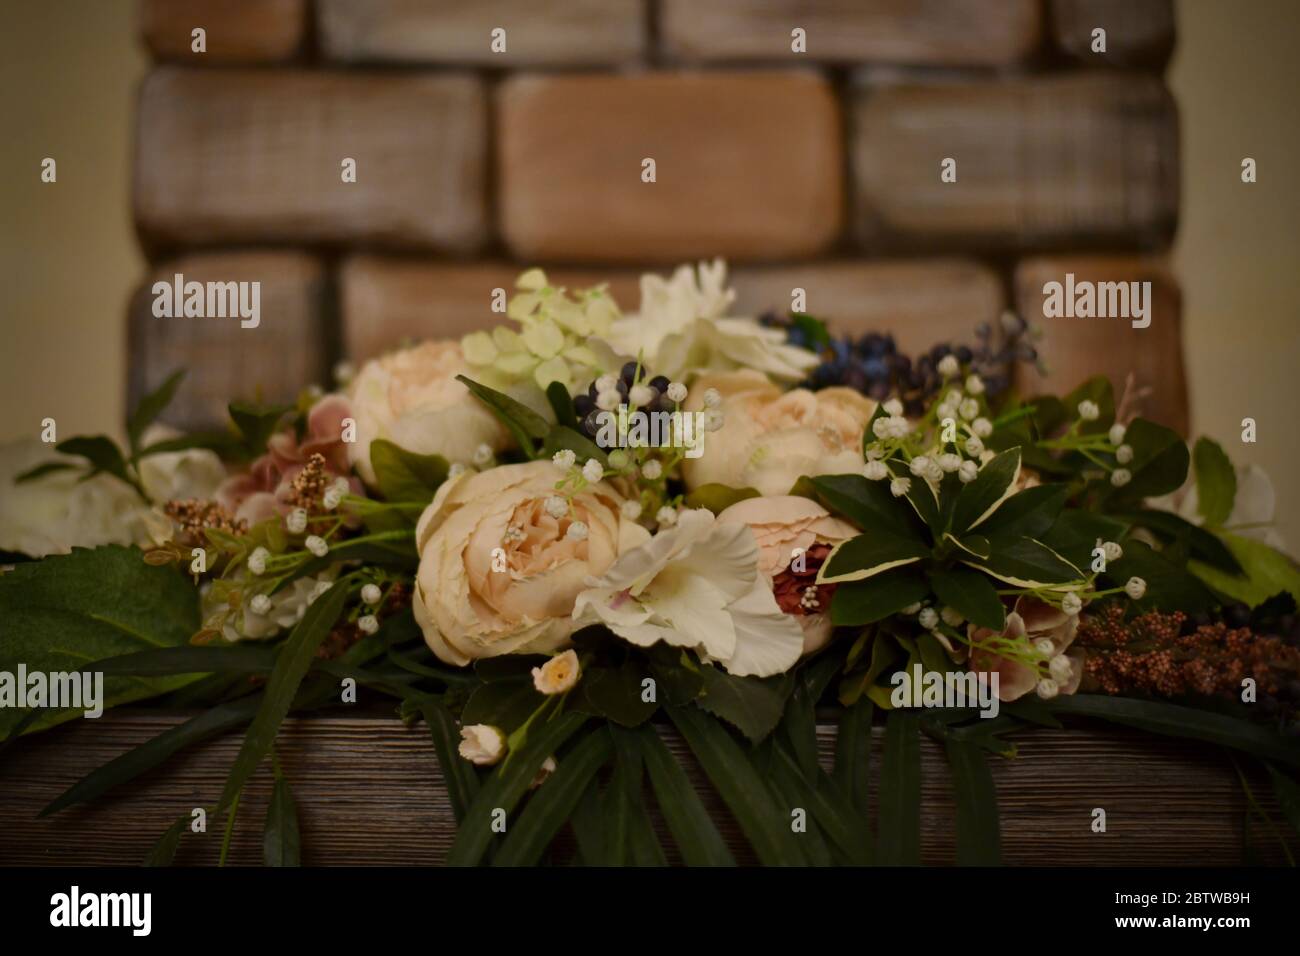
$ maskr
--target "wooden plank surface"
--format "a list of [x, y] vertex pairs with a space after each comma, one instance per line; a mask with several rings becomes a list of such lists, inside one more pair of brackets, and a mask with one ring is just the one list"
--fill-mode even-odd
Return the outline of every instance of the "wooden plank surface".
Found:
[[[307, 32], [308, 0], [143, 0], [140, 6], [141, 34], [150, 52], [158, 59], [182, 61], [195, 66], [219, 66], [284, 61], [300, 53]], [[206, 51], [193, 51], [192, 32], [197, 27], [206, 31]]]
[[[1140, 67], [1159, 69], [1166, 65], [1175, 43], [1174, 0], [1048, 0], [1049, 32], [1055, 47], [1079, 65], [1098, 67]], [[1106, 29], [1106, 53], [1093, 53], [1093, 31], [1098, 28]]]
[[[1213, 747], [1107, 728], [1034, 731], [1021, 736], [1018, 758], [991, 761], [1001, 809], [1003, 857], [1008, 864], [1230, 866], [1246, 861], [1246, 838], [1262, 862], [1280, 862], [1281, 850], [1260, 827], [1246, 824], [1246, 804], [1228, 756]], [[135, 864], [143, 859], [160, 834], [179, 816], [216, 801], [242, 737], [235, 733], [190, 751], [96, 803], [37, 820], [38, 810], [85, 774], [120, 753], [177, 724], [183, 717], [126, 709], [93, 721], [79, 721], [15, 743], [0, 765], [0, 864]], [[395, 719], [368, 715], [290, 719], [283, 725], [276, 748], [300, 808], [305, 864], [430, 864], [441, 863], [454, 836], [453, 817], [424, 725], [407, 728]], [[940, 865], [953, 861], [954, 813], [946, 761], [939, 747], [923, 739], [922, 828], [923, 860]], [[258, 864], [271, 776], [264, 765], [244, 793], [230, 858], [236, 864]], [[213, 864], [221, 841], [220, 826], [209, 820], [209, 833], [185, 836], [177, 863]], [[741, 860], [753, 860], [711, 792], [706, 802]], [[834, 726], [818, 727], [822, 761], [828, 764], [833, 752]], [[1257, 799], [1275, 813], [1269, 787], [1250, 770]], [[1099, 806], [1107, 811], [1107, 833], [1092, 833], [1092, 811]], [[878, 772], [883, 728], [877, 727], [871, 766]], [[666, 728], [661, 731], [674, 753], [683, 754], [681, 740]], [[688, 756], [685, 764], [698, 786], [701, 774]]]

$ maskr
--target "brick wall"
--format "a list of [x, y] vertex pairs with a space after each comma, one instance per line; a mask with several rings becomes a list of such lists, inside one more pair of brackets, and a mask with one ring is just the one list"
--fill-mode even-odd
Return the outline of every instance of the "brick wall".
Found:
[[[1133, 374], [1151, 390], [1147, 409], [1186, 430], [1178, 289], [1163, 260], [1178, 221], [1177, 111], [1161, 77], [1175, 38], [1170, 0], [143, 0], [140, 32], [156, 63], [139, 94], [133, 212], [152, 265], [129, 315], [133, 398], [181, 364], [193, 369], [173, 419], [188, 425], [212, 424], [227, 393], [276, 400], [327, 377], [334, 360], [366, 358], [409, 337], [457, 335], [495, 322], [489, 299], [525, 265], [541, 264], [565, 285], [608, 281], [625, 308], [635, 309], [639, 272], [713, 255], [730, 259], [742, 309], [788, 308], [793, 287], [807, 290], [807, 310], [841, 329], [889, 329], [911, 350], [959, 337], [1012, 305], [1042, 323], [1054, 387], [1067, 388], [1089, 373]], [[1155, 316], [1149, 329], [1131, 331], [1123, 320], [1042, 319], [1042, 283], [1069, 273], [1098, 281], [1152, 281]], [[227, 320], [156, 318], [150, 308], [149, 286], [178, 272], [193, 280], [262, 280], [262, 323], [252, 330]], [[957, 182], [941, 182], [941, 162], [956, 159]], [[1092, 53], [1093, 29], [1106, 29], [1106, 53]], [[192, 51], [194, 29], [205, 30], [206, 52]], [[343, 182], [343, 160], [355, 160], [356, 182]], [[642, 182], [646, 158], [655, 160], [655, 182]], [[492, 49], [497, 29], [504, 30], [505, 52]]]

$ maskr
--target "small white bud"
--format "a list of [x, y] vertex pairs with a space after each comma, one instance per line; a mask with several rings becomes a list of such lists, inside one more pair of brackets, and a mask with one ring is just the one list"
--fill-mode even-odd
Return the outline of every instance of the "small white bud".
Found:
[[586, 523], [579, 521], [574, 521], [569, 526], [566, 532], [566, 537], [573, 540], [578, 541], [586, 540], [589, 534], [589, 529]]
[[589, 482], [593, 484], [602, 480], [604, 472], [603, 467], [599, 461], [593, 458], [588, 460], [584, 465], [582, 471], [584, 478]]
[[1078, 404], [1077, 409], [1079, 417], [1083, 420], [1088, 421], [1094, 421], [1100, 416], [1100, 410], [1097, 404], [1090, 400], [1083, 400]]
[[639, 407], [648, 405], [654, 398], [654, 394], [648, 386], [643, 384], [637, 384], [630, 389], [629, 394], [630, 403]]
[[993, 433], [993, 427], [991, 422], [986, 418], [981, 417], [976, 419], [971, 423], [971, 428], [975, 435], [981, 438], [987, 438]]
[[630, 462], [630, 458], [626, 450], [622, 449], [614, 449], [608, 455], [608, 462], [610, 467], [616, 471], [620, 471], [626, 468]]
[[715, 432], [721, 429], [725, 423], [725, 416], [721, 410], [714, 408], [705, 412], [703, 419], [703, 426], [707, 432]]
[[306, 538], [304, 544], [307, 550], [317, 557], [323, 557], [329, 552], [329, 546], [325, 539], [317, 535], [311, 535]]
[[568, 513], [569, 507], [568, 503], [564, 497], [553, 495], [547, 498], [544, 503], [544, 509], [549, 516], [557, 520], [561, 519]]
[[945, 378], [952, 378], [959, 374], [960, 370], [960, 364], [955, 356], [951, 355], [947, 355], [938, 362], [937, 367], [937, 371]]
[[325, 492], [323, 496], [322, 502], [325, 509], [331, 511], [336, 509], [341, 503], [342, 496], [336, 487], [330, 487]]
[[949, 473], [956, 472], [960, 467], [962, 463], [962, 459], [957, 454], [951, 453], [947, 453], [940, 455], [935, 462], [944, 473]]
[[625, 501], [620, 508], [621, 514], [626, 518], [630, 520], [635, 520], [639, 518], [643, 509], [641, 502], [633, 499]]
[[480, 468], [485, 468], [493, 461], [493, 450], [488, 444], [484, 443], [477, 446], [472, 456], [472, 460], [473, 464]]
[[1105, 559], [1109, 564], [1120, 560], [1123, 556], [1123, 549], [1117, 542], [1111, 541], [1106, 541], [1102, 546]]
[[617, 390], [612, 389], [599, 392], [596, 400], [596, 404], [599, 409], [605, 411], [612, 411], [618, 408], [623, 401], [622, 396]]
[[876, 460], [868, 461], [863, 470], [863, 474], [868, 480], [875, 481], [882, 480], [889, 476], [889, 471], [887, 467], [882, 461]]
[[375, 615], [371, 614], [362, 615], [357, 621], [357, 625], [364, 634], [373, 634], [379, 629], [379, 624]]
[[900, 497], [906, 495], [910, 489], [911, 485], [911, 479], [904, 477], [897, 477], [891, 480], [890, 488], [891, 494], [895, 497]]
[[1067, 592], [1062, 598], [1062, 610], [1069, 615], [1076, 615], [1082, 610], [1082, 600], [1076, 592]]
[[1044, 678], [1037, 683], [1036, 690], [1038, 696], [1043, 699], [1051, 699], [1059, 695], [1060, 689], [1059, 683], [1051, 678]]
[[939, 615], [933, 608], [927, 607], [920, 611], [918, 618], [919, 623], [925, 630], [930, 630], [936, 627], [939, 622]]
[[448, 472], [448, 479], [455, 479], [464, 474], [468, 470], [466, 465], [460, 462], [455, 462], [450, 465]]
[[965, 443], [964, 447], [967, 454], [976, 459], [984, 450], [984, 445], [982, 440], [977, 436], [972, 435]]
[[303, 508], [299, 507], [295, 508], [286, 515], [285, 522], [287, 530], [292, 534], [300, 534], [306, 531], [308, 519], [307, 511]]
[[1054, 655], [1056, 651], [1055, 646], [1050, 639], [1043, 638], [1034, 642], [1035, 650], [1044, 657], [1050, 657]]
[[924, 477], [930, 469], [930, 459], [924, 455], [918, 455], [909, 462], [909, 469], [913, 475], [920, 477]]
[[1068, 683], [1072, 675], [1073, 667], [1071, 660], [1066, 656], [1062, 654], [1052, 658], [1049, 662], [1049, 672], [1052, 678], [1060, 684]]
[[1129, 483], [1131, 479], [1131, 474], [1127, 469], [1121, 468], [1117, 468], [1111, 473], [1110, 480], [1111, 484], [1116, 487], [1121, 487]]
[[682, 402], [686, 399], [688, 392], [687, 387], [683, 384], [679, 382], [671, 382], [667, 389], [667, 395], [670, 400], [676, 403]]
[[554, 454], [552, 460], [556, 466], [566, 471], [573, 467], [576, 463], [576, 455], [574, 451], [570, 449], [564, 449]]
[[374, 605], [378, 604], [382, 597], [382, 590], [376, 583], [368, 583], [361, 589], [361, 597], [363, 602], [368, 605]]
[[902, 416], [904, 409], [902, 402], [897, 398], [892, 398], [884, 403], [883, 408], [886, 413], [891, 417]]
[[1110, 442], [1115, 445], [1120, 445], [1124, 441], [1126, 434], [1126, 427], [1122, 424], [1116, 423], [1110, 427], [1108, 435]]
[[261, 575], [265, 573], [266, 567], [266, 562], [270, 557], [269, 551], [264, 547], [259, 546], [249, 555], [248, 562], [248, 569], [255, 575]]
[[506, 750], [506, 738], [500, 730], [490, 725], [477, 724], [461, 727], [461, 740], [458, 750], [460, 756], [476, 765], [483, 766], [493, 765], [500, 761]]
[[656, 520], [659, 525], [666, 527], [671, 527], [677, 522], [677, 514], [676, 510], [668, 506], [663, 506], [656, 512]]
[[618, 379], [614, 374], [606, 374], [597, 378], [595, 381], [596, 390], [597, 394], [608, 391], [616, 391]]
[[641, 469], [641, 473], [644, 478], [651, 481], [656, 480], [662, 476], [662, 465], [660, 461], [656, 459], [650, 459], [644, 463]]
[[980, 395], [984, 393], [985, 389], [985, 385], [981, 378], [975, 374], [970, 374], [965, 381], [965, 388], [968, 393], [972, 395]]
[[1122, 465], [1127, 465], [1132, 461], [1134, 454], [1132, 447], [1127, 444], [1122, 444], [1117, 448], [1115, 453], [1117, 462]]
[[707, 388], [703, 397], [704, 406], [707, 408], [718, 408], [722, 403], [722, 396], [716, 388]]
[[977, 400], [973, 398], [967, 398], [960, 403], [959, 410], [961, 417], [965, 420], [969, 421], [975, 419], [979, 413], [979, 404]]
[[265, 615], [271, 610], [272, 604], [270, 598], [265, 594], [255, 594], [250, 601], [250, 607], [253, 612], [259, 615]]
[[963, 483], [968, 483], [974, 480], [978, 475], [978, 467], [975, 462], [967, 460], [961, 463], [958, 469], [958, 478]]
[[1125, 593], [1134, 601], [1142, 599], [1146, 592], [1146, 582], [1142, 578], [1134, 576], [1127, 581], [1124, 587]]

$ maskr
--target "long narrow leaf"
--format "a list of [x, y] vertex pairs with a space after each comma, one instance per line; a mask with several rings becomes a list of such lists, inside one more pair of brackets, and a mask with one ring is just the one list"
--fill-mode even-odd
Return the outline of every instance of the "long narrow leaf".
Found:
[[423, 697], [418, 700], [417, 705], [429, 729], [438, 762], [443, 774], [454, 815], [458, 823], [462, 821], [479, 788], [478, 778], [471, 764], [459, 757], [456, 740], [458, 735], [455, 720], [442, 702], [431, 697]]
[[275, 648], [248, 644], [239, 644], [226, 647], [206, 647], [187, 645], [147, 650], [108, 658], [89, 665], [86, 669], [115, 675], [138, 676], [168, 676], [184, 674], [223, 673], [255, 673], [268, 672], [273, 669], [276, 657]]
[[[819, 771], [812, 785], [805, 783], [803, 797], [808, 811], [815, 820], [831, 846], [849, 863], [856, 865], [869, 865], [872, 861], [871, 835], [865, 817], [860, 816], [828, 775]], [[778, 742], [775, 746], [775, 766], [786, 773], [797, 770], [795, 758]]]
[[869, 796], [870, 762], [874, 703], [864, 695], [851, 707], [845, 709], [840, 719], [836, 745], [836, 754], [832, 778], [864, 820], [869, 818]]
[[518, 820], [510, 829], [503, 845], [493, 860], [493, 866], [530, 866], [536, 863], [561, 827], [575, 811], [599, 769], [609, 760], [613, 749], [608, 729], [602, 727], [589, 734], [567, 755], [528, 803]]
[[267, 813], [263, 838], [264, 860], [267, 866], [284, 867], [301, 866], [301, 842], [296, 803], [287, 780], [283, 775], [278, 775], [275, 783]]
[[985, 754], [978, 743], [948, 737], [947, 752], [952, 772], [956, 807], [956, 855], [958, 866], [995, 866], [1001, 864], [999, 815], [996, 792]]
[[649, 779], [662, 814], [687, 866], [735, 866], [734, 859], [679, 762], [674, 758], [653, 727], [644, 724], [638, 731], [641, 736], [642, 752]]
[[888, 717], [881, 775], [878, 829], [878, 862], [885, 865], [917, 865], [920, 861], [920, 739], [917, 715], [904, 711], [892, 711]]
[[788, 816], [780, 812], [764, 780], [752, 767], [741, 748], [721, 724], [698, 709], [689, 705], [685, 707], [668, 707], [668, 713], [701, 764], [710, 780], [731, 810], [761, 861], [767, 865], [803, 865], [806, 861], [788, 823]]
[[587, 716], [570, 712], [545, 723], [530, 733], [527, 743], [485, 781], [467, 812], [447, 857], [447, 866], [474, 866], [480, 861], [491, 843], [494, 833], [492, 826], [499, 810], [509, 815], [521, 799], [547, 757], [551, 755], [586, 722]]
[[179, 846], [179, 841], [191, 819], [190, 814], [185, 814], [176, 820], [163, 834], [151, 850], [143, 864], [147, 867], [159, 867], [172, 865]]

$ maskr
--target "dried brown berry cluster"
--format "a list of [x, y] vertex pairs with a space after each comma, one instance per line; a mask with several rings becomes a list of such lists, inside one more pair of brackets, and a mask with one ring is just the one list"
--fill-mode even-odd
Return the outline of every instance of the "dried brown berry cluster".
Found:
[[164, 512], [177, 525], [177, 539], [188, 545], [200, 544], [205, 541], [204, 529], [211, 529], [242, 536], [247, 530], [247, 521], [238, 520], [225, 509], [214, 501], [196, 499], [170, 500], [164, 507]]
[[319, 510], [325, 490], [333, 480], [327, 470], [327, 462], [321, 454], [313, 453], [308, 459], [299, 473], [292, 479], [287, 497], [290, 506], [303, 508], [309, 512], [315, 512]]
[[1150, 612], [1125, 621], [1123, 605], [1113, 605], [1082, 618], [1076, 644], [1087, 650], [1083, 689], [1111, 694], [1175, 698], [1208, 698], [1241, 706], [1245, 678], [1255, 680], [1255, 700], [1250, 712], [1286, 726], [1300, 728], [1300, 648], [1290, 636], [1259, 634], [1247, 627], [1234, 627], [1221, 621], [1193, 625], [1183, 612]]

